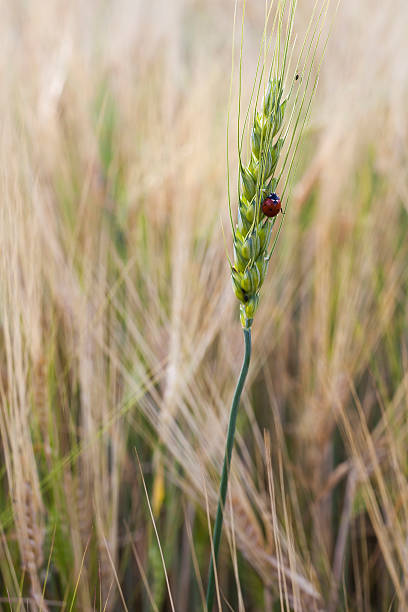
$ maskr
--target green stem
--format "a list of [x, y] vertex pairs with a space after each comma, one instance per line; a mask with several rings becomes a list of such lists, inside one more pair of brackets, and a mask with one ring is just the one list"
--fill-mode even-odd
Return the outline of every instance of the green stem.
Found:
[[238, 407], [248, 370], [251, 356], [251, 329], [244, 329], [245, 347], [245, 354], [243, 363], [235, 391], [231, 408], [225, 453], [222, 473], [216, 518], [213, 535], [213, 554], [210, 561], [209, 574], [207, 593], [207, 611], [212, 612], [215, 590], [215, 575], [214, 568], [217, 562], [223, 521], [223, 510], [225, 506], [226, 495], [228, 486], [229, 469], [233, 447]]

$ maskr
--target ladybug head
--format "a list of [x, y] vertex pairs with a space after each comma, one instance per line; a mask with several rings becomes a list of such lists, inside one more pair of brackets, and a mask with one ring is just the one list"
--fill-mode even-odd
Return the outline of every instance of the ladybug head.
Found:
[[280, 199], [278, 195], [274, 192], [268, 195], [268, 199], [269, 199], [276, 203], [280, 203], [281, 200]]

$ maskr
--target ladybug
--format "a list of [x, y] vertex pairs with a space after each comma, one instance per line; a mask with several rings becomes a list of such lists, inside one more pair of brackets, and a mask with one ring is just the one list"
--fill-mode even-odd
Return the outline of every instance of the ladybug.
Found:
[[276, 216], [281, 210], [281, 201], [279, 197], [276, 193], [271, 193], [263, 200], [262, 205], [262, 211], [264, 215], [271, 218]]

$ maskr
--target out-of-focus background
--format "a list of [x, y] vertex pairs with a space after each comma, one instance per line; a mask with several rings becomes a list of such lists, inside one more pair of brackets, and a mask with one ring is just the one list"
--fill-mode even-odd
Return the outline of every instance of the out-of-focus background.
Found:
[[[14, 1], [1, 3], [0, 40], [0, 306], [1, 485], [0, 490], [0, 610], [201, 610], [210, 552], [209, 518], [214, 516], [229, 407], [244, 348], [227, 262], [221, 220], [229, 250], [226, 167], [226, 131], [234, 7], [233, 0]], [[222, 610], [403, 610], [408, 608], [408, 374], [408, 173], [408, 3], [341, 0], [324, 60], [317, 93], [298, 155], [283, 229], [269, 268], [253, 330], [253, 361], [239, 416], [237, 440], [218, 577]], [[247, 0], [245, 19], [243, 101], [248, 100], [264, 23], [264, 2]], [[236, 79], [231, 112], [232, 205], [236, 204], [237, 153], [235, 147]], [[300, 40], [313, 9], [313, 0], [300, 1], [294, 26]]]

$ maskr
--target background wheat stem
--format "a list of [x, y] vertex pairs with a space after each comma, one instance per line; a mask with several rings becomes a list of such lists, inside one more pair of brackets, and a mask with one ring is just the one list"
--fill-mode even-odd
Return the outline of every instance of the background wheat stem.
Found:
[[251, 329], [244, 329], [245, 349], [244, 359], [235, 391], [231, 408], [222, 474], [221, 479], [217, 511], [213, 535], [213, 553], [210, 560], [209, 575], [207, 593], [207, 611], [212, 612], [215, 589], [215, 568], [217, 561], [223, 522], [223, 513], [228, 485], [229, 471], [234, 441], [237, 415], [239, 403], [249, 367], [251, 352]]

